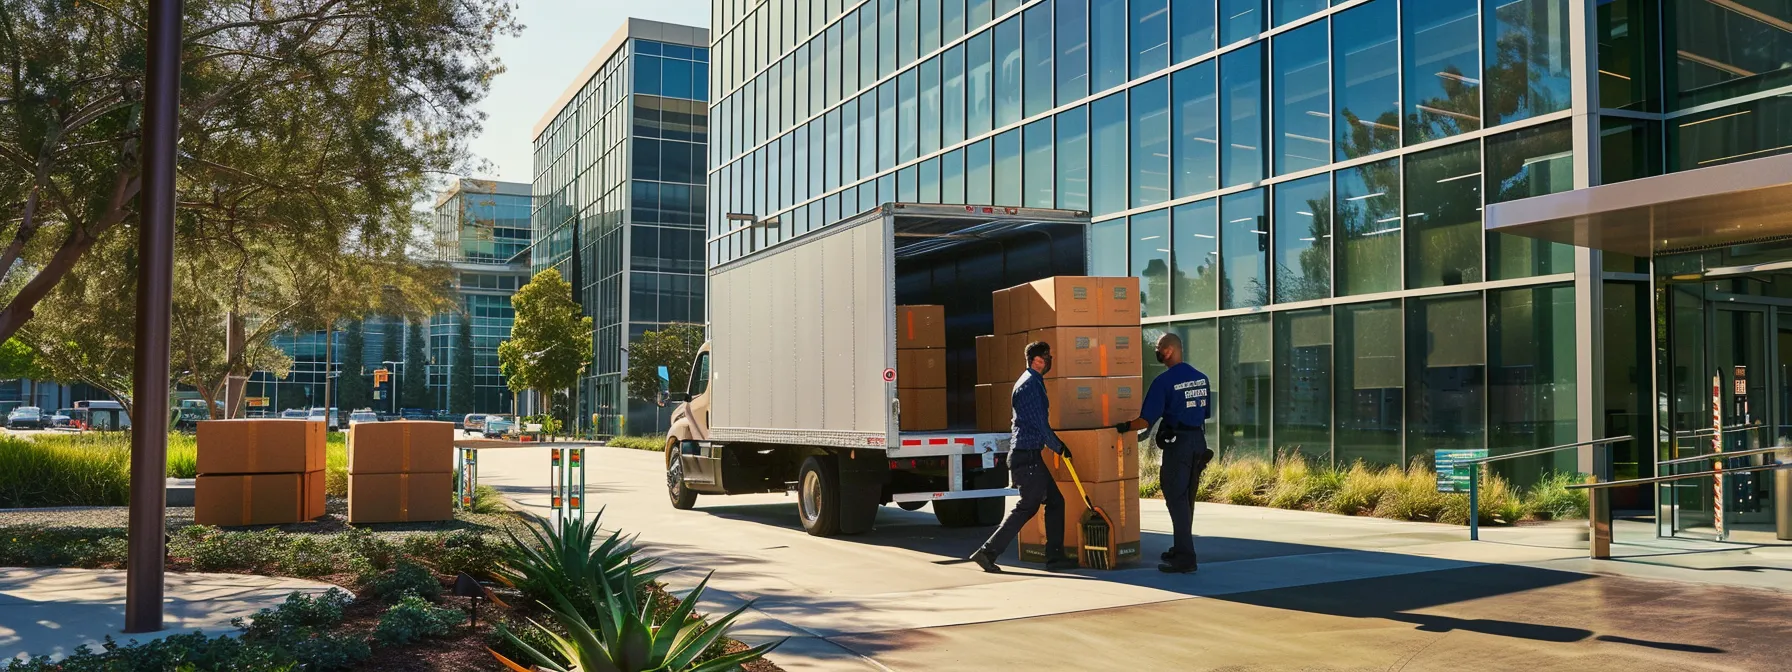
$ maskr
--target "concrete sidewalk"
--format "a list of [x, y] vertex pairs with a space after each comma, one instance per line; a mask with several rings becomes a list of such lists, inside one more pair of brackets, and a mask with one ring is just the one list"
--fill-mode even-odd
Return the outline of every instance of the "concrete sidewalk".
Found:
[[61, 659], [85, 643], [97, 651], [106, 635], [120, 642], [145, 641], [201, 630], [210, 635], [235, 633], [230, 621], [282, 603], [293, 592], [320, 594], [336, 586], [319, 582], [276, 577], [228, 574], [170, 573], [165, 577], [165, 629], [155, 633], [124, 634], [125, 572], [121, 570], [98, 570], [55, 568], [0, 568], [0, 660], [45, 656]]

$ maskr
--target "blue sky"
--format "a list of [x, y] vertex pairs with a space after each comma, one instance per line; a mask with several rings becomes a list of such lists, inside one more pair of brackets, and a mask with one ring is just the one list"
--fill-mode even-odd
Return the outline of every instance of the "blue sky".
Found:
[[532, 179], [532, 128], [565, 89], [628, 16], [706, 27], [709, 19], [708, 0], [521, 0], [517, 13], [519, 22], [526, 26], [519, 37], [502, 39], [495, 48], [508, 70], [494, 80], [490, 94], [481, 107], [487, 115], [483, 133], [469, 144], [476, 160], [484, 160], [491, 165], [466, 176], [524, 183]]

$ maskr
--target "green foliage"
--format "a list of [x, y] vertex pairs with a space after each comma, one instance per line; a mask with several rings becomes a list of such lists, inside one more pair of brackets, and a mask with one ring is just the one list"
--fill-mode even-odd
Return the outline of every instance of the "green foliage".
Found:
[[556, 630], [554, 621], [538, 622], [500, 618], [486, 637], [486, 644], [491, 650], [509, 660], [530, 660], [530, 650], [550, 656], [555, 664], [565, 668], [572, 663], [557, 652], [555, 648], [556, 638], [564, 638], [568, 633]]
[[499, 345], [498, 350], [501, 371], [513, 391], [532, 389], [547, 395], [575, 384], [580, 371], [592, 358], [592, 319], [582, 315], [580, 307], [573, 299], [571, 286], [556, 270], [549, 268], [540, 272], [511, 297], [515, 317], [510, 337]]
[[441, 600], [442, 590], [441, 585], [433, 573], [428, 569], [419, 563], [407, 559], [398, 561], [394, 569], [378, 576], [368, 583], [367, 587], [371, 595], [383, 601], [389, 602], [399, 600], [408, 595], [423, 598], [433, 602]]
[[195, 571], [236, 571], [261, 572], [279, 566], [288, 542], [286, 534], [274, 529], [237, 532], [225, 532], [211, 527], [189, 526], [175, 536], [170, 546], [170, 553], [190, 557]]
[[[665, 670], [688, 672], [721, 672], [761, 658], [781, 642], [775, 642], [698, 662], [714, 645], [723, 639], [737, 617], [751, 606], [751, 602], [710, 623], [694, 613], [709, 580], [708, 576], [669, 611], [657, 609], [651, 597], [643, 602], [638, 591], [625, 590], [602, 571], [582, 576], [580, 586], [549, 585], [553, 603], [545, 603], [551, 618], [567, 635], [563, 637], [537, 625], [553, 642], [554, 655], [538, 650], [512, 634], [509, 643], [525, 652], [529, 659], [544, 669], [559, 672], [575, 670], [616, 670], [620, 672], [643, 672]], [[571, 595], [609, 596], [600, 603], [580, 602]], [[557, 659], [572, 661], [572, 665], [561, 665]], [[513, 668], [520, 669], [514, 661], [504, 660]], [[595, 618], [585, 615], [595, 610]]]
[[337, 380], [335, 392], [339, 409], [344, 413], [372, 406], [371, 383], [370, 375], [364, 370], [365, 352], [365, 322], [360, 319], [349, 320], [344, 330], [344, 348], [340, 359], [343, 371]]
[[486, 485], [480, 485], [475, 488], [473, 502], [469, 512], [477, 514], [500, 514], [510, 511], [503, 497], [494, 487]]
[[353, 601], [352, 596], [339, 588], [332, 588], [323, 594], [315, 596], [295, 592], [289, 595], [286, 601], [276, 608], [262, 610], [252, 617], [233, 619], [232, 625], [243, 630], [243, 638], [267, 642], [289, 642], [308, 636], [312, 630], [332, 626], [341, 621], [346, 607]]
[[1530, 511], [1539, 518], [1556, 519], [1585, 518], [1588, 514], [1590, 504], [1585, 490], [1569, 490], [1567, 486], [1584, 481], [1584, 475], [1569, 473], [1552, 473], [1534, 485], [1528, 493], [1528, 498]]
[[[123, 506], [129, 502], [129, 434], [112, 432], [94, 434], [46, 434], [30, 440], [13, 437], [0, 437], [0, 508], [67, 506]], [[196, 448], [192, 436], [172, 433], [169, 437], [169, 477], [192, 478], [196, 471]]]
[[293, 576], [304, 577], [322, 576], [334, 572], [336, 568], [325, 542], [315, 535], [294, 535], [280, 551], [279, 565], [282, 571]]
[[474, 412], [474, 343], [472, 333], [473, 316], [468, 312], [456, 315], [458, 326], [450, 373], [449, 396], [449, 411], [459, 417]]
[[38, 361], [37, 351], [16, 337], [0, 342], [0, 379], [17, 379], [26, 378], [37, 380], [45, 377], [50, 374]]
[[1436, 488], [1436, 475], [1423, 463], [1422, 458], [1415, 458], [1411, 467], [1403, 472], [1396, 468], [1390, 468], [1390, 473], [1395, 475], [1392, 480], [1393, 486], [1383, 496], [1373, 512], [1378, 517], [1402, 520], [1427, 521], [1438, 521], [1441, 515], [1448, 507], [1450, 499], [1464, 496], [1438, 492]]
[[496, 543], [484, 535], [470, 531], [462, 530], [447, 533], [426, 535], [413, 535], [406, 538], [402, 547], [405, 555], [434, 568], [438, 573], [455, 576], [463, 572], [482, 578], [493, 575], [507, 548], [501, 543]]
[[346, 498], [348, 490], [346, 464], [346, 436], [340, 432], [333, 432], [326, 435], [326, 462], [325, 485], [326, 495], [330, 497]]
[[429, 350], [425, 332], [429, 329], [427, 320], [413, 320], [409, 326], [405, 361], [400, 389], [402, 407], [432, 409], [436, 407], [433, 396], [427, 385], [427, 368], [430, 363]]
[[[625, 538], [617, 531], [600, 543], [596, 540], [602, 515], [601, 509], [583, 525], [569, 519], [557, 523], [534, 517], [529, 527], [534, 543], [527, 543], [512, 532], [500, 576], [532, 601], [547, 604], [559, 593], [565, 593], [573, 602], [591, 608], [584, 616], [595, 617], [597, 608], [609, 598], [608, 594], [584, 592], [593, 586], [614, 586], [631, 594], [639, 591], [656, 578], [670, 570], [651, 570], [658, 560], [635, 558], [638, 551], [631, 538]], [[604, 579], [591, 578], [601, 574]]]
[[453, 629], [466, 621], [465, 615], [458, 609], [435, 607], [428, 601], [414, 594], [406, 594], [383, 615], [373, 633], [374, 640], [386, 645], [401, 645], [427, 638], [442, 637], [452, 633]]
[[609, 439], [606, 445], [610, 447], [615, 447], [656, 452], [665, 450], [666, 437], [658, 435], [648, 435], [646, 436], [617, 436]]
[[[694, 359], [706, 338], [701, 325], [674, 323], [655, 331], [647, 331], [629, 347], [629, 365], [624, 379], [631, 397], [649, 402], [658, 402], [662, 392], [685, 392]], [[658, 370], [662, 365], [668, 369], [667, 389], [663, 389]]]
[[126, 542], [124, 536], [90, 531], [23, 526], [0, 529], [0, 566], [68, 566], [90, 568], [122, 565], [126, 558]]

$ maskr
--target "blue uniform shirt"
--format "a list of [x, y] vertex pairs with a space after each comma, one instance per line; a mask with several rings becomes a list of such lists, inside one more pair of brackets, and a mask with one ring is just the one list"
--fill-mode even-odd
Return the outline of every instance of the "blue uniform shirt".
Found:
[[1209, 415], [1210, 394], [1208, 377], [1185, 362], [1169, 368], [1155, 378], [1147, 392], [1142, 405], [1141, 416], [1146, 421], [1154, 423], [1161, 418], [1167, 418], [1178, 426], [1188, 428], [1203, 428]]
[[1012, 425], [1011, 450], [1037, 450], [1043, 448], [1058, 449], [1064, 445], [1049, 426], [1048, 419], [1049, 401], [1041, 375], [1029, 368], [1021, 374], [1012, 389]]

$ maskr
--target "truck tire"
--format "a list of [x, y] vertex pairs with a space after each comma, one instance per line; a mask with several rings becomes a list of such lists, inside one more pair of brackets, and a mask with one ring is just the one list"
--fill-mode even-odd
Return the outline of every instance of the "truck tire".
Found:
[[937, 500], [933, 502], [934, 512], [941, 525], [947, 527], [963, 527], [994, 526], [1002, 521], [1005, 498], [999, 497], [951, 500]]
[[897, 503], [900, 508], [906, 511], [916, 511], [924, 507], [928, 503], [925, 501], [907, 501]]
[[816, 455], [805, 459], [799, 471], [797, 488], [800, 523], [811, 536], [828, 537], [840, 533], [840, 485], [836, 461], [832, 456]]
[[697, 493], [684, 485], [683, 478], [683, 469], [678, 439], [669, 439], [665, 450], [666, 460], [666, 474], [668, 495], [673, 508], [681, 510], [688, 510], [693, 508], [697, 498]]

